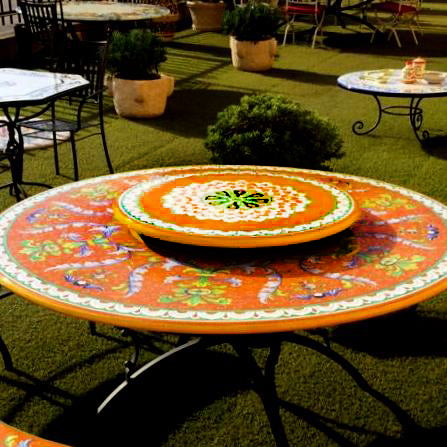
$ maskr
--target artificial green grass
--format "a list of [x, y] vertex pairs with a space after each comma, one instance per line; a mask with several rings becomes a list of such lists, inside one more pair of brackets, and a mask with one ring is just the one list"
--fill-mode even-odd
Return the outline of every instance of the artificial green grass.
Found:
[[[102, 337], [90, 336], [87, 323], [56, 314], [13, 296], [0, 301], [0, 333], [11, 350], [16, 372], [0, 371], [0, 419], [25, 430], [75, 446], [271, 446], [275, 444], [259, 397], [253, 392], [242, 364], [228, 345], [176, 359], [146, 377], [131, 391], [113, 403], [101, 416], [94, 415], [96, 406], [123, 377], [123, 363], [132, 354], [132, 347], [116, 328], [98, 325]], [[334, 28], [325, 40], [325, 46], [312, 50], [302, 41], [279, 48], [279, 56], [271, 72], [247, 73], [232, 69], [227, 37], [218, 34], [183, 31], [171, 42], [163, 71], [175, 76], [177, 85], [163, 117], [151, 120], [129, 120], [115, 116], [110, 98], [107, 102], [106, 128], [112, 160], [117, 171], [163, 166], [209, 163], [209, 154], [202, 146], [207, 127], [224, 107], [238, 102], [242, 95], [261, 92], [281, 93], [336, 123], [344, 139], [345, 156], [331, 165], [335, 171], [375, 178], [408, 187], [447, 203], [447, 145], [445, 140], [430, 148], [420, 147], [405, 117], [384, 116], [381, 125], [369, 136], [357, 137], [350, 132], [353, 121], [375, 122], [375, 103], [367, 96], [348, 92], [335, 86], [338, 75], [351, 71], [380, 68], [400, 68], [406, 59], [417, 55], [428, 56], [428, 68], [447, 71], [446, 34], [425, 34], [416, 48], [409, 35], [403, 34], [403, 49], [382, 41], [369, 46], [366, 30], [359, 33]], [[354, 445], [359, 446], [443, 445], [447, 428], [447, 359], [447, 294], [442, 294], [407, 311], [369, 321], [330, 329], [331, 348], [345, 359], [347, 371], [323, 355], [294, 343], [284, 343], [276, 377], [283, 421], [290, 446]], [[72, 166], [68, 143], [61, 146], [62, 176], [54, 176], [51, 149], [28, 152], [25, 157], [25, 178], [59, 185], [72, 180]], [[107, 173], [99, 136], [79, 142], [80, 176], [86, 178]], [[443, 99], [423, 100], [425, 125], [430, 129], [446, 130], [447, 101]], [[172, 335], [148, 343], [139, 362], [150, 360], [176, 340]], [[15, 202], [3, 190], [0, 199], [2, 209]], [[256, 359], [263, 365], [267, 354], [267, 349], [255, 349]], [[313, 340], [323, 340], [318, 333], [304, 333]], [[10, 172], [4, 171], [0, 180], [7, 181]], [[401, 103], [390, 98], [389, 104]]]

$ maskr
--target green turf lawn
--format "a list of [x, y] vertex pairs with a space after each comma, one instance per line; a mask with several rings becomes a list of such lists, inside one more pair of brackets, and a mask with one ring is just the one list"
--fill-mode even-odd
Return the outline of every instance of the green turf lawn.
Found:
[[[56, 314], [13, 296], [0, 302], [0, 332], [11, 351], [17, 371], [10, 373], [0, 369], [0, 419], [27, 431], [76, 446], [270, 446], [275, 445], [259, 398], [251, 389], [240, 361], [228, 346], [178, 359], [176, 365], [165, 365], [125, 400], [116, 401], [102, 417], [94, 416], [95, 405], [123, 378], [123, 364], [133, 350], [117, 329], [100, 325], [101, 338], [90, 335], [87, 323]], [[162, 70], [178, 80], [163, 118], [131, 121], [115, 115], [110, 97], [107, 101], [106, 130], [113, 164], [118, 172], [150, 167], [207, 163], [210, 157], [203, 145], [207, 127], [224, 107], [238, 102], [242, 95], [261, 92], [283, 94], [336, 123], [343, 137], [345, 156], [332, 164], [335, 171], [380, 179], [407, 187], [447, 203], [447, 140], [426, 149], [417, 142], [406, 118], [385, 116], [379, 128], [369, 136], [353, 136], [350, 125], [359, 118], [372, 123], [375, 117], [375, 102], [367, 96], [351, 93], [336, 87], [336, 78], [343, 73], [362, 69], [401, 68], [406, 59], [419, 55], [428, 57], [428, 69], [447, 71], [447, 34], [425, 34], [416, 48], [410, 36], [402, 33], [403, 48], [379, 40], [370, 46], [367, 32], [342, 32], [334, 26], [322, 45], [312, 51], [299, 35], [296, 44], [281, 47], [273, 70], [260, 74], [235, 71], [231, 65], [226, 35], [183, 31], [169, 44], [168, 59]], [[444, 445], [447, 428], [447, 294], [443, 294], [404, 312], [366, 322], [334, 328], [329, 332], [332, 349], [343, 357], [354, 371], [354, 377], [327, 357], [296, 344], [284, 344], [276, 376], [284, 426], [291, 446], [357, 445], [364, 446]], [[28, 152], [25, 157], [25, 177], [57, 185], [72, 181], [72, 167], [68, 144], [61, 147], [62, 176], [55, 176], [50, 149]], [[107, 173], [99, 136], [79, 142], [80, 174], [82, 179]], [[447, 99], [430, 99], [423, 102], [425, 124], [433, 132], [447, 129]], [[171, 335], [155, 340], [143, 351], [141, 362], [149, 360], [175, 340]], [[0, 197], [2, 209], [15, 202], [3, 190]], [[254, 352], [261, 365], [266, 358], [267, 349], [258, 349]], [[319, 333], [303, 333], [315, 340], [321, 340]], [[10, 175], [6, 170], [0, 175], [5, 182]]]

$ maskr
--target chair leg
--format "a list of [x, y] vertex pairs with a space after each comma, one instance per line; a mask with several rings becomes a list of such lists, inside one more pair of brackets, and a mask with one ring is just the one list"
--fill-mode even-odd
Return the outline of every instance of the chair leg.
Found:
[[55, 171], [56, 175], [60, 175], [59, 159], [58, 154], [58, 147], [57, 143], [56, 132], [53, 132], [53, 151], [54, 157]]
[[315, 42], [319, 31], [321, 30], [321, 34], [322, 32], [322, 28], [324, 20], [325, 13], [323, 12], [319, 21], [318, 22], [318, 17], [317, 19], [316, 28], [313, 36], [312, 43], [312, 50], [315, 46]]
[[284, 37], [282, 45], [285, 46], [288, 32], [290, 27], [291, 23], [289, 20], [288, 22], [285, 29], [284, 33]]
[[315, 31], [313, 35], [311, 48], [314, 49], [317, 35], [318, 33], [318, 26], [315, 30]]
[[[53, 153], [54, 157], [55, 171], [56, 175], [60, 174], [59, 160], [58, 153], [58, 148], [57, 135], [56, 131], [52, 131], [53, 137]], [[51, 108], [51, 113], [53, 125], [53, 129], [56, 126], [54, 125], [55, 119], [55, 107], [54, 102]]]
[[398, 47], [401, 48], [402, 46], [396, 30], [394, 27], [390, 32], [393, 34], [396, 40]]
[[106, 141], [105, 129], [104, 126], [103, 112], [104, 111], [100, 110], [100, 129], [103, 147], [109, 172], [113, 175], [114, 171], [111, 161]]
[[419, 43], [414, 29], [413, 26], [409, 25], [414, 41], [417, 46]]
[[76, 147], [74, 135], [73, 131], [70, 131], [70, 140], [72, 151], [73, 162], [74, 170], [74, 180], [77, 181], [79, 180], [78, 165]]

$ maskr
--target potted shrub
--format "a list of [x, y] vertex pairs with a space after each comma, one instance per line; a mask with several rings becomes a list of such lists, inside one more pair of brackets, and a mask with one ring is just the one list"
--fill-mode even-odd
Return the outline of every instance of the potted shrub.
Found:
[[220, 31], [222, 28], [222, 21], [225, 9], [225, 3], [221, 0], [191, 0], [186, 3], [190, 13], [192, 21], [192, 28], [197, 31]]
[[128, 117], [155, 117], [163, 114], [166, 106], [167, 96], [172, 93], [174, 85], [174, 78], [158, 73], [159, 64], [166, 60], [166, 51], [163, 43], [157, 36], [147, 29], [134, 29], [129, 32], [114, 32], [109, 43], [107, 59], [107, 67], [112, 76], [112, 90], [115, 109], [118, 115]]
[[262, 94], [242, 97], [239, 105], [231, 105], [218, 114], [216, 122], [208, 128], [207, 136], [205, 140], [205, 147], [212, 152], [212, 163], [223, 164], [241, 164], [295, 167], [311, 169], [325, 169], [329, 161], [334, 158], [342, 158], [342, 140], [336, 126], [312, 112], [304, 109], [297, 103], [278, 95]]
[[230, 44], [233, 66], [240, 70], [251, 71], [264, 71], [270, 69], [273, 64], [276, 51], [277, 43], [274, 37], [278, 29], [284, 22], [284, 18], [279, 8], [272, 7], [263, 3], [259, 3], [249, 2], [246, 6], [238, 7], [224, 14], [223, 25], [223, 32], [230, 35]]

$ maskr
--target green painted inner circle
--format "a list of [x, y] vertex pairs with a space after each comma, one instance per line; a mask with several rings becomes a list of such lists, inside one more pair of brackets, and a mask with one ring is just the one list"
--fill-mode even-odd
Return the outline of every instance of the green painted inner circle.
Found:
[[246, 191], [242, 189], [237, 189], [235, 190], [229, 190], [217, 191], [212, 194], [209, 194], [204, 197], [205, 202], [212, 206], [220, 206], [229, 209], [244, 209], [257, 208], [268, 205], [272, 202], [272, 198], [262, 192], [254, 191]]

